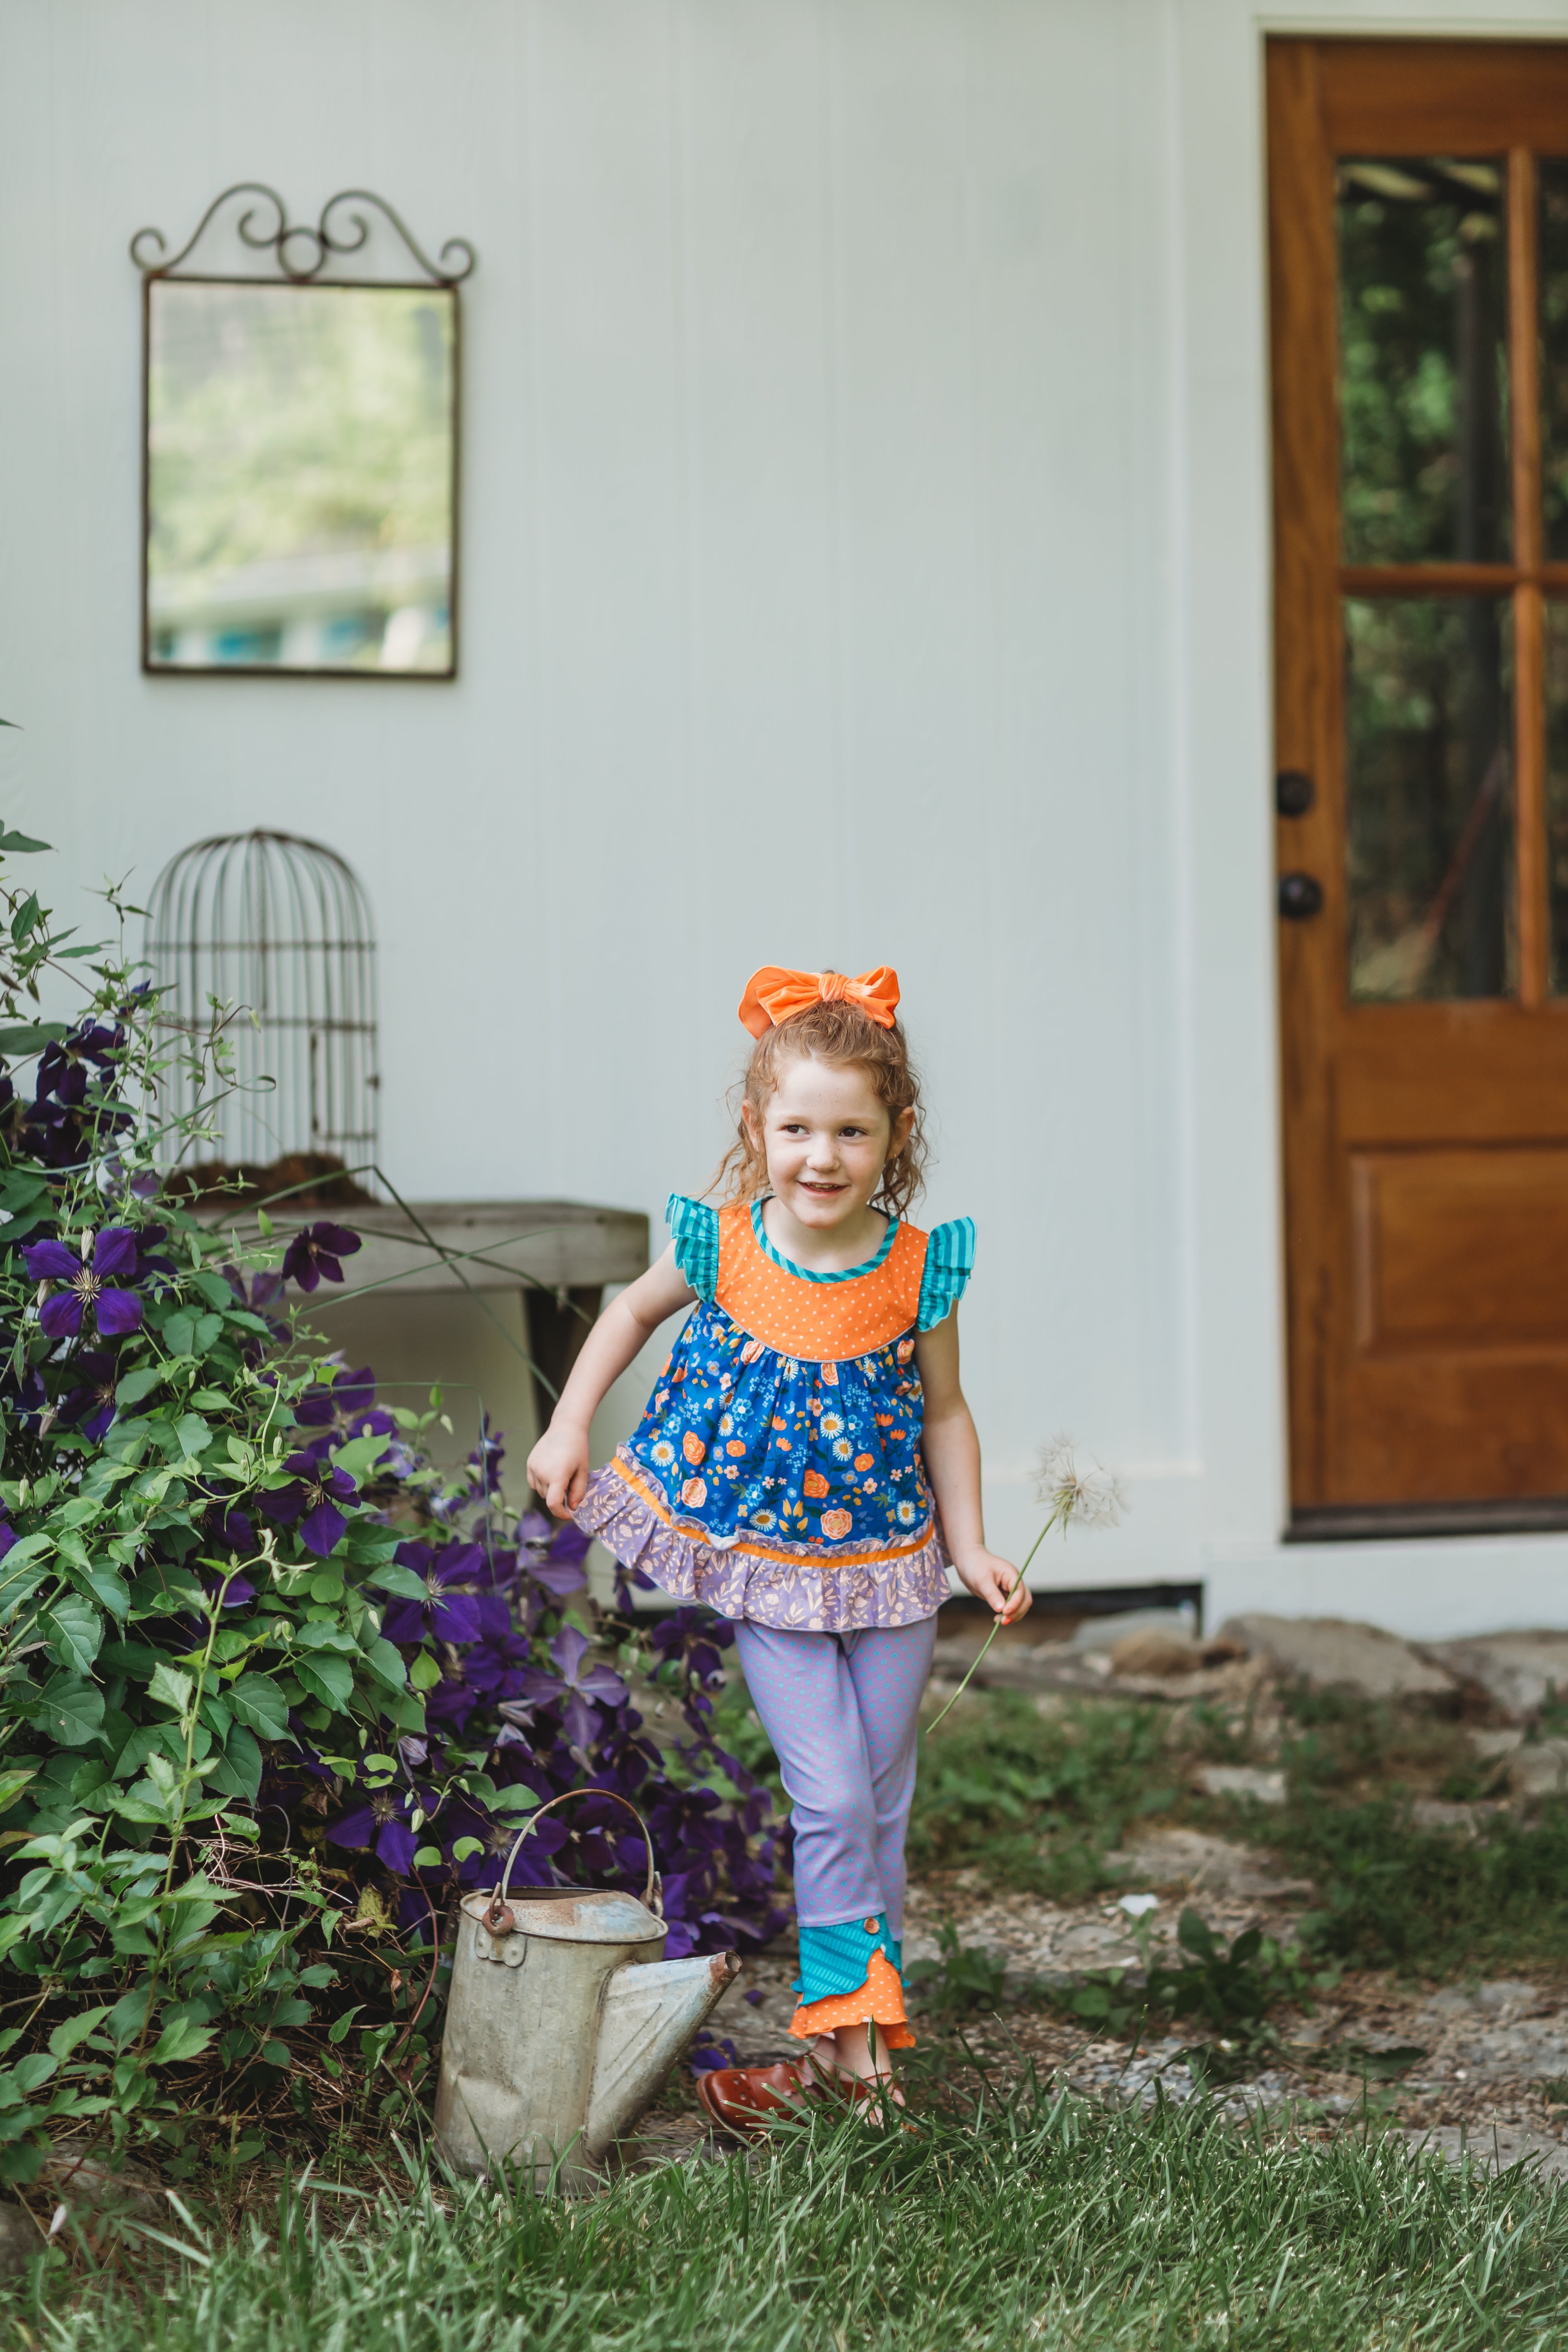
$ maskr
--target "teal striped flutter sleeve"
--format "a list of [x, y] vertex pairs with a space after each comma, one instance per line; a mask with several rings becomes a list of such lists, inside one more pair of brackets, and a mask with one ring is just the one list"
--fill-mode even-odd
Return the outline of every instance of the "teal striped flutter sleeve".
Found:
[[701, 1300], [711, 1304], [715, 1297], [719, 1267], [719, 1230], [717, 1213], [711, 1207], [683, 1195], [670, 1194], [665, 1214], [673, 1237], [677, 1266]]
[[917, 1316], [917, 1328], [925, 1332], [942, 1322], [958, 1302], [973, 1272], [975, 1233], [973, 1220], [965, 1217], [936, 1226], [929, 1234]]

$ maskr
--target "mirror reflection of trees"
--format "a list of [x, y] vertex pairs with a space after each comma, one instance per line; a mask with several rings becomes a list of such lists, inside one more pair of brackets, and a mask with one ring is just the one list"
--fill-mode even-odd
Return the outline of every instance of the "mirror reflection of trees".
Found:
[[150, 288], [148, 592], [151, 656], [155, 665], [447, 671], [450, 668], [457, 298], [440, 289], [251, 285], [165, 279]]

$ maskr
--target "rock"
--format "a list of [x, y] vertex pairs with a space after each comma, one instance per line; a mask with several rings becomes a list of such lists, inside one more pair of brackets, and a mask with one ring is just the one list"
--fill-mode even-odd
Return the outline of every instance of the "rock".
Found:
[[1110, 1652], [1112, 1671], [1119, 1676], [1145, 1675], [1163, 1677], [1189, 1675], [1202, 1670], [1205, 1660], [1203, 1649], [1190, 1639], [1153, 1627], [1143, 1627], [1120, 1638]]
[[[1102, 1693], [1109, 1663], [1100, 1659], [1092, 1666], [1084, 1654], [1061, 1643], [1029, 1643], [999, 1641], [994, 1644], [975, 1674], [969, 1689], [1013, 1689], [1032, 1692]], [[976, 1661], [980, 1643], [939, 1640], [933, 1652], [932, 1682], [959, 1685]]]
[[1363, 1622], [1330, 1618], [1289, 1618], [1250, 1612], [1229, 1620], [1219, 1630], [1219, 1638], [1244, 1643], [1251, 1655], [1264, 1657], [1279, 1674], [1320, 1688], [1342, 1687], [1370, 1698], [1451, 1696], [1458, 1687], [1454, 1674], [1421, 1656], [1412, 1645], [1381, 1628]]
[[1472, 1730], [1469, 1736], [1473, 1748], [1481, 1759], [1506, 1762], [1510, 1791], [1516, 1797], [1533, 1798], [1560, 1793], [1568, 1794], [1568, 1741], [1558, 1739], [1530, 1741], [1519, 1729], [1504, 1728], [1492, 1730]]
[[1073, 1650], [1110, 1653], [1122, 1639], [1143, 1632], [1157, 1633], [1188, 1643], [1192, 1640], [1195, 1620], [1191, 1608], [1128, 1611], [1118, 1614], [1084, 1620], [1075, 1628], [1069, 1645]]
[[162, 2207], [162, 2189], [157, 2178], [148, 2168], [132, 2162], [112, 2163], [105, 2147], [80, 2137], [56, 2141], [41, 2169], [40, 2184], [67, 2206], [100, 2214], [129, 2213], [146, 2220], [154, 2217]]
[[1485, 1981], [1476, 1989], [1475, 2001], [1483, 2011], [1495, 2012], [1512, 2008], [1534, 2007], [1540, 1998], [1539, 1988], [1525, 1980], [1497, 1979]]
[[1536, 1713], [1547, 1700], [1549, 1685], [1568, 1697], [1568, 1632], [1550, 1630], [1504, 1632], [1423, 1646], [1425, 1655], [1462, 1681], [1480, 1686], [1502, 1712], [1519, 1720]]
[[1510, 2010], [1522, 2011], [1536, 2008], [1542, 1998], [1539, 1988], [1524, 1980], [1497, 1979], [1470, 1988], [1447, 1987], [1430, 1997], [1424, 2006], [1426, 2015], [1444, 2021], [1495, 2016]]
[[1437, 1830], [1458, 1830], [1470, 1836], [1478, 1835], [1482, 1822], [1494, 1818], [1500, 1809], [1492, 1805], [1422, 1798], [1411, 1805], [1411, 1820], [1417, 1828]]
[[1287, 1799], [1286, 1778], [1283, 1770], [1267, 1770], [1250, 1767], [1210, 1765], [1200, 1768], [1195, 1776], [1196, 1785], [1209, 1797], [1250, 1797], [1268, 1805], [1281, 1805]]
[[1136, 1948], [1129, 1942], [1124, 1927], [1089, 1921], [1069, 1926], [1055, 1938], [1053, 1958], [1059, 1966], [1069, 1970], [1130, 1966], [1140, 1958]]
[[1122, 1853], [1108, 1858], [1132, 1869], [1140, 1879], [1152, 1885], [1184, 1885], [1188, 1892], [1259, 1900], [1310, 1891], [1310, 1882], [1278, 1878], [1267, 1857], [1239, 1844], [1189, 1830], [1174, 1829], [1145, 1832]]
[[0, 2201], [0, 2275], [14, 2274], [23, 2269], [31, 2259], [45, 2250], [45, 2240], [38, 2225], [20, 2205], [7, 2201]]
[[1532, 1798], [1568, 1793], [1568, 1740], [1551, 1739], [1520, 1744], [1507, 1759], [1510, 1792], [1519, 1797]]
[[1500, 2171], [1527, 2159], [1542, 2178], [1555, 2179], [1568, 2175], [1568, 2148], [1560, 2141], [1539, 2133], [1510, 2126], [1479, 2125], [1467, 2131], [1457, 2126], [1443, 2126], [1427, 2131], [1407, 2130], [1402, 2135], [1415, 2154], [1433, 2150], [1453, 2165], [1469, 2164], [1487, 2171]]

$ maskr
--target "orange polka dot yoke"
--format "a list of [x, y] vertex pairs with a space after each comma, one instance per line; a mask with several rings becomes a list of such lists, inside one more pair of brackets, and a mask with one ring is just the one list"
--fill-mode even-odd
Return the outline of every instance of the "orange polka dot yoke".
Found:
[[620, 1559], [679, 1599], [701, 1601], [730, 1618], [822, 1632], [916, 1622], [932, 1614], [946, 1593], [946, 1559], [921, 1454], [922, 1393], [914, 1360], [916, 1334], [942, 1321], [962, 1295], [973, 1266], [973, 1226], [966, 1218], [925, 1233], [893, 1218], [873, 1259], [844, 1273], [820, 1276], [784, 1261], [768, 1241], [756, 1202], [714, 1210], [676, 1195], [668, 1205], [678, 1263], [700, 1299], [668, 1360], [638, 1428], [607, 1468], [595, 1475], [576, 1518]]

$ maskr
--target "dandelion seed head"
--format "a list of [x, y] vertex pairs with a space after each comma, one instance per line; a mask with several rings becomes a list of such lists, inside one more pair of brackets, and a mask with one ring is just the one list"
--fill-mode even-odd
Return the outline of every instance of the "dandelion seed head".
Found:
[[1081, 1454], [1071, 1438], [1058, 1434], [1041, 1448], [1037, 1475], [1037, 1497], [1056, 1514], [1064, 1531], [1070, 1522], [1085, 1528], [1117, 1526], [1127, 1503], [1120, 1480], [1092, 1455]]

